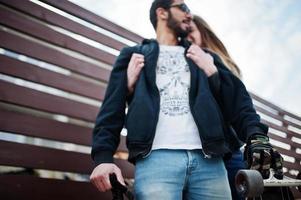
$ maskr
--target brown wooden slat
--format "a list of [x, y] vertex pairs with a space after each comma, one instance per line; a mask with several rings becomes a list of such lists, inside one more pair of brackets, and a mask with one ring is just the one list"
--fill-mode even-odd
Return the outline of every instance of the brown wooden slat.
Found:
[[107, 62], [107, 57], [115, 57], [111, 54], [82, 42], [71, 37], [61, 33], [54, 30], [48, 26], [44, 25], [28, 19], [9, 10], [2, 7], [0, 7], [0, 24], [2, 24], [9, 27], [30, 35], [34, 37], [61, 47], [73, 50], [81, 53], [87, 56], [89, 56], [95, 59], [103, 62]]
[[264, 114], [273, 118], [282, 122], [284, 121], [283, 117], [282, 117], [271, 112], [259, 106], [255, 106], [257, 105], [253, 106], [255, 107], [256, 111], [258, 111]]
[[66, 68], [70, 70], [90, 77], [96, 79], [103, 81], [108, 80], [109, 76], [109, 71], [105, 69], [84, 61], [78, 59], [51, 48], [28, 40], [20, 37], [16, 35], [0, 30], [0, 35], [1, 41], [0, 46], [19, 53], [41, 60]]
[[20, 61], [0, 54], [0, 72], [4, 74], [17, 77], [23, 79], [49, 86], [53, 87], [73, 93], [102, 101], [104, 97], [105, 93], [105, 87], [80, 79], [61, 74], [41, 68], [35, 66], [31, 64]]
[[284, 154], [285, 155], [290, 156], [296, 159], [301, 160], [301, 154], [298, 154], [294, 151], [287, 150], [277, 146], [276, 148], [278, 152], [279, 150], [280, 154]]
[[61, 122], [53, 120], [35, 116], [28, 114], [10, 111], [0, 108], [0, 116], [6, 116], [0, 118], [0, 130], [2, 131], [20, 134], [28, 136], [37, 137], [46, 139], [57, 140], [59, 141], [73, 143], [81, 145], [91, 145], [91, 137], [92, 129], [76, 125]]
[[249, 93], [252, 98], [260, 102], [261, 103], [265, 104], [266, 106], [270, 107], [275, 110], [280, 111], [281, 111], [283, 110], [279, 107], [275, 105], [270, 102], [265, 100], [258, 96], [250, 92], [251, 93]]
[[0, 175], [0, 193], [1, 199], [10, 200], [22, 199], [39, 200], [77, 200], [82, 200], [86, 199], [91, 200], [112, 200], [111, 192], [102, 193], [97, 190], [91, 183], [87, 182], [81, 182], [66, 180], [59, 180], [53, 179], [39, 178], [34, 176], [26, 175]]
[[[92, 137], [92, 129], [76, 125], [61, 122], [53, 120], [35, 116], [28, 114], [6, 110], [0, 107], [0, 116], [6, 116], [0, 118], [0, 130], [6, 132], [15, 133], [33, 137], [36, 137], [46, 139], [55, 140], [89, 146], [91, 145]], [[126, 138], [123, 136], [121, 136], [121, 141], [117, 151], [127, 152], [126, 143]]]
[[269, 136], [270, 138], [280, 142], [282, 142], [286, 144], [290, 144], [289, 145], [296, 148], [301, 146], [299, 143], [294, 142], [288, 138], [284, 138], [276, 135], [274, 134], [269, 134]]
[[[295, 169], [293, 170], [297, 170], [301, 172], [301, 168], [300, 164], [296, 163], [292, 163], [290, 162], [284, 161], [283, 166], [289, 169], [290, 170]], [[291, 175], [290, 177], [292, 177]]]
[[287, 128], [280, 126], [277, 125], [273, 123], [263, 119], [261, 119], [261, 122], [267, 125], [271, 128], [278, 130], [282, 132], [284, 132], [289, 136], [293, 136], [297, 138], [300, 138], [301, 140], [301, 134], [295, 132], [287, 129]]
[[249, 92], [252, 98], [266, 105], [266, 106], [270, 107], [275, 110], [276, 110], [280, 113], [282, 113], [298, 120], [301, 121], [301, 117], [298, 116], [288, 112], [266, 100], [265, 100], [262, 98], [250, 92]]
[[[94, 166], [93, 162], [89, 154], [67, 151], [25, 144], [11, 142], [1, 141], [0, 139], [0, 165], [15, 166], [39, 169], [54, 170], [58, 171], [80, 173], [85, 174], [89, 174], [93, 171]], [[134, 166], [125, 160], [115, 159], [116, 166], [119, 166], [122, 171], [123, 176], [127, 178], [134, 178]]]
[[265, 109], [255, 105], [255, 109], [260, 112], [275, 119], [280, 121], [285, 124], [287, 124], [297, 128], [301, 129], [301, 126], [293, 122], [286, 120], [281, 116], [280, 115], [276, 115], [273, 113]]
[[9, 0], [11, 1], [1, 0], [0, 1], [1, 3], [25, 13], [33, 17], [35, 17], [41, 20], [57, 26], [61, 27], [70, 31], [87, 37], [100, 43], [111, 47], [119, 50], [126, 45], [123, 43], [113, 39], [105, 35], [78, 23], [63, 16], [49, 10], [41, 6], [36, 4], [29, 1]]
[[93, 13], [69, 1], [51, 0], [41, 0], [44, 2], [64, 11], [76, 16], [84, 20], [94, 24], [110, 31], [116, 34], [124, 37], [135, 42], [139, 43], [144, 39], [141, 36], [113, 23], [108, 20]]
[[91, 159], [89, 155], [87, 154], [80, 153], [61, 150], [35, 146], [26, 144], [7, 142], [0, 140], [0, 165], [17, 166], [31, 168], [43, 169], [70, 172], [80, 173], [87, 174], [91, 173], [93, 169], [93, 164]]
[[32, 108], [39, 109], [43, 111], [66, 115], [69, 116], [89, 121], [94, 121], [98, 112], [98, 107], [93, 106], [78, 102], [72, 100], [57, 96], [52, 95], [42, 92], [20, 86], [0, 80], [0, 101], [25, 106]]

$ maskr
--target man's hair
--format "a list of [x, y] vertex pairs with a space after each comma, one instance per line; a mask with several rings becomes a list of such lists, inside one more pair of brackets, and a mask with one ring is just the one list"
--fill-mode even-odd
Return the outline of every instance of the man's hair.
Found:
[[157, 16], [156, 12], [157, 8], [161, 8], [160, 7], [165, 9], [169, 9], [171, 4], [173, 3], [173, 0], [154, 0], [151, 6], [150, 11], [150, 20], [155, 30], [156, 30], [157, 26]]

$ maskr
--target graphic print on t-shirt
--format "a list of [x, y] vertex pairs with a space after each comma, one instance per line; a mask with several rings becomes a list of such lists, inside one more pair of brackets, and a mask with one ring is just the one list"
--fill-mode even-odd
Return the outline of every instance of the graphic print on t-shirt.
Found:
[[169, 116], [177, 116], [186, 114], [190, 111], [188, 99], [189, 92], [190, 86], [190, 74], [189, 67], [185, 59], [184, 54], [184, 48], [183, 51], [161, 51], [159, 57], [157, 68], [156, 67], [157, 73], [156, 81], [159, 89], [161, 99], [160, 108], [161, 112]]

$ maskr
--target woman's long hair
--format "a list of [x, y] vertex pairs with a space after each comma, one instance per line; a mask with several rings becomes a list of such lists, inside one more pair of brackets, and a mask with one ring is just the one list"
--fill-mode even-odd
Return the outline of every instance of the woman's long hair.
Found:
[[207, 23], [200, 17], [194, 14], [193, 19], [193, 20], [201, 34], [202, 43], [200, 47], [207, 48], [218, 54], [229, 69], [234, 74], [240, 78], [241, 78], [241, 72], [239, 68], [233, 60], [229, 54], [226, 48], [221, 41], [215, 34]]

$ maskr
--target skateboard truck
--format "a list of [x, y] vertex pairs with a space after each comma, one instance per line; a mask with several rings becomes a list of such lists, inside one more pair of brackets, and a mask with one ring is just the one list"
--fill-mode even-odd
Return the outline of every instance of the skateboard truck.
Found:
[[124, 200], [124, 195], [126, 196], [128, 200], [134, 200], [134, 196], [131, 191], [129, 191], [128, 187], [121, 184], [117, 179], [116, 175], [114, 174], [110, 174], [109, 179], [110, 177], [110, 182], [112, 186], [111, 193], [112, 191], [113, 200]]
[[235, 184], [237, 191], [245, 197], [258, 197], [263, 194], [264, 188], [265, 187], [275, 187], [296, 186], [301, 186], [301, 180], [299, 180], [287, 177], [288, 176], [283, 176], [283, 179], [278, 179], [277, 176], [278, 175], [274, 176], [276, 174], [272, 173], [268, 179], [263, 179], [261, 174], [256, 170], [239, 170], [235, 178]]

